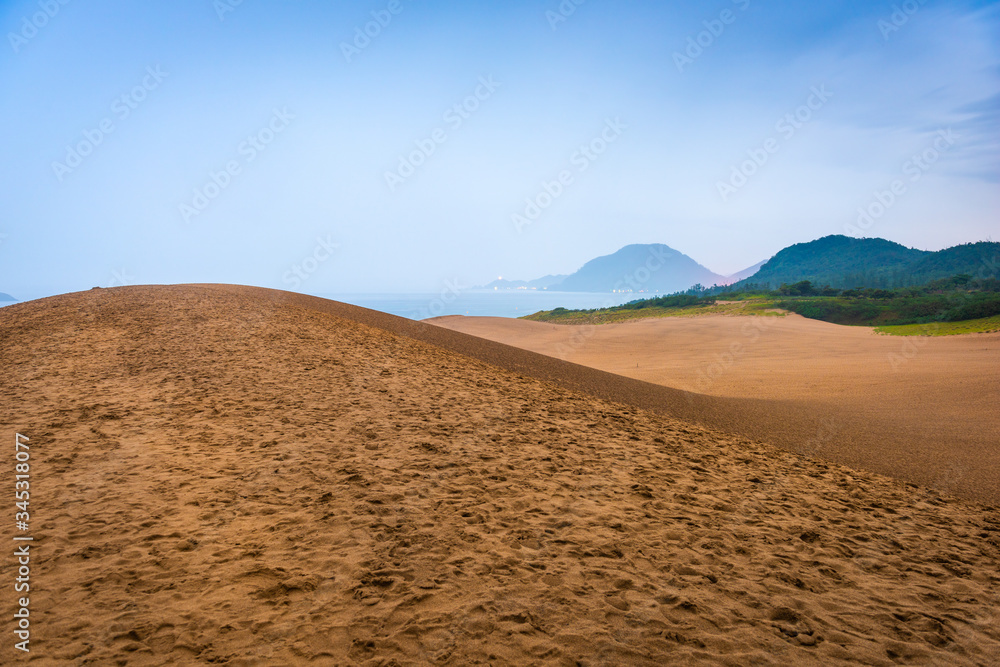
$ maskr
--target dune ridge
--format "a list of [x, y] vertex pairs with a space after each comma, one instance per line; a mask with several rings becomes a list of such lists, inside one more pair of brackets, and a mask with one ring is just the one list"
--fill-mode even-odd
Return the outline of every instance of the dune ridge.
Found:
[[[592, 395], [601, 392], [627, 398], [647, 385], [419, 324], [312, 298], [256, 288], [200, 285], [95, 290], [11, 306], [0, 312], [0, 383], [4, 433], [25, 432], [37, 449], [32, 515], [38, 539], [33, 656], [39, 664], [407, 665], [412, 664], [574, 665], [919, 663], [989, 665], [1000, 657], [1000, 512], [881, 476], [811, 459], [650, 410]], [[3, 643], [0, 662], [13, 661], [11, 644]], [[689, 398], [666, 391], [680, 410]]]

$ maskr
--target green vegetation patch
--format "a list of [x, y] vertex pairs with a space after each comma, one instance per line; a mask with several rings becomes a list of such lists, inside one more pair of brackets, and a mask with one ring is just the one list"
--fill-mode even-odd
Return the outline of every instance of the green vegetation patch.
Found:
[[953, 322], [934, 322], [922, 324], [895, 325], [876, 327], [876, 331], [882, 334], [902, 336], [939, 336], [978, 333], [1000, 332], [1000, 315], [991, 317]]
[[687, 317], [712, 314], [735, 315], [782, 315], [793, 312], [808, 318], [844, 325], [872, 326], [884, 333], [896, 335], [942, 335], [994, 331], [1000, 318], [1000, 281], [994, 278], [976, 280], [966, 273], [922, 285], [897, 289], [861, 288], [839, 289], [828, 286], [820, 287], [809, 281], [781, 285], [776, 291], [764, 292], [756, 288], [749, 292], [734, 291], [709, 293], [697, 286], [688, 292], [633, 301], [616, 307], [585, 310], [570, 310], [563, 308], [539, 312], [522, 319], [565, 324], [599, 324], [655, 317]]
[[847, 325], [881, 326], [954, 322], [990, 318], [1000, 314], [1000, 282], [994, 279], [975, 282], [967, 275], [961, 275], [935, 281], [924, 286], [891, 290], [866, 288], [862, 289], [836, 290], [828, 287], [818, 288], [807, 281], [779, 287], [778, 293], [787, 296], [777, 301], [777, 306], [808, 318]]
[[745, 315], [784, 316], [784, 312], [776, 310], [773, 299], [763, 298], [745, 298], [729, 301], [718, 301], [714, 298], [702, 299], [695, 297], [675, 300], [674, 296], [660, 297], [632, 302], [614, 307], [584, 310], [569, 310], [561, 307], [550, 311], [542, 311], [520, 318], [525, 320], [548, 322], [562, 324], [603, 324], [649, 318], [670, 317], [692, 317], [706, 315]]

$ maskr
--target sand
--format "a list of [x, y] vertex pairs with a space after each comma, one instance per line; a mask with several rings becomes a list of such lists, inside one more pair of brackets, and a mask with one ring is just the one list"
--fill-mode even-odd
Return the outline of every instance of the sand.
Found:
[[[827, 463], [665, 415], [677, 392], [429, 326], [309, 297], [253, 288], [202, 285], [95, 290], [11, 306], [0, 311], [0, 432], [28, 434], [32, 444], [32, 653], [36, 664], [416, 665], [915, 664], [990, 665], [1000, 660], [1000, 511], [878, 475]], [[737, 399], [698, 399], [695, 411], [737, 406]], [[16, 660], [6, 620], [0, 664]], [[12, 587], [5, 584], [2, 605], [13, 608]]]
[[679, 414], [707, 425], [778, 444], [792, 450], [898, 477], [972, 499], [1000, 504], [1000, 333], [936, 337], [900, 337], [877, 335], [871, 328], [838, 326], [790, 314], [786, 317], [714, 316], [660, 318], [594, 326], [569, 326], [503, 318], [447, 317], [428, 321], [433, 324], [644, 381], [708, 396], [765, 402], [764, 409], [725, 408], [718, 413]]

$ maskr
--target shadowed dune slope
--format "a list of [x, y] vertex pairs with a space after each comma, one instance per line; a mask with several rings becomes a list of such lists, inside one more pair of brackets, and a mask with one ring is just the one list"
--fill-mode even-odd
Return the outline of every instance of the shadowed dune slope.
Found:
[[790, 315], [783, 317], [698, 316], [657, 318], [596, 326], [570, 326], [505, 318], [451, 316], [430, 320], [433, 324], [640, 380], [703, 394], [686, 413], [684, 403], [670, 400], [671, 393], [648, 393], [660, 398], [667, 413], [847, 465], [862, 467], [965, 497], [997, 504], [1000, 498], [1000, 333], [929, 338], [882, 336], [865, 327], [846, 327]]
[[[37, 664], [411, 665], [924, 664], [989, 665], [1000, 659], [1000, 512], [881, 476], [811, 459], [661, 414], [749, 404], [695, 398], [453, 333], [317, 299], [255, 288], [200, 285], [95, 290], [10, 306], [0, 311], [0, 418], [5, 439], [17, 431], [32, 438], [32, 655]], [[0, 645], [0, 663], [13, 664], [10, 638]], [[0, 604], [13, 607], [13, 589], [6, 585]], [[654, 399], [640, 395], [646, 386], [664, 392]]]

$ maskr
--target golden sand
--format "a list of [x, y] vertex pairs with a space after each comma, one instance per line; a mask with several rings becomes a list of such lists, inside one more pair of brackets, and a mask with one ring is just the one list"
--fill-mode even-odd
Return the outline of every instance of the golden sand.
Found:
[[717, 316], [653, 319], [595, 326], [569, 326], [502, 318], [448, 317], [431, 320], [433, 324], [643, 381], [725, 399], [702, 404], [698, 410], [687, 410], [683, 404], [665, 406], [665, 412], [803, 453], [897, 477], [971, 499], [1000, 504], [1000, 333], [941, 337], [895, 337], [876, 334], [868, 327], [846, 327], [790, 315], [785, 317]]
[[[668, 416], [672, 404], [703, 416], [742, 405], [737, 399], [699, 398], [426, 325], [300, 295], [227, 285], [101, 289], [16, 305], [0, 310], [2, 434], [27, 434], [32, 442], [32, 526], [38, 544], [32, 572], [32, 656], [38, 664], [414, 665], [921, 664], [990, 665], [1000, 657], [1000, 512], [878, 475], [815, 460]], [[16, 659], [5, 629], [0, 664]], [[13, 608], [12, 588], [4, 584], [3, 608]]]

